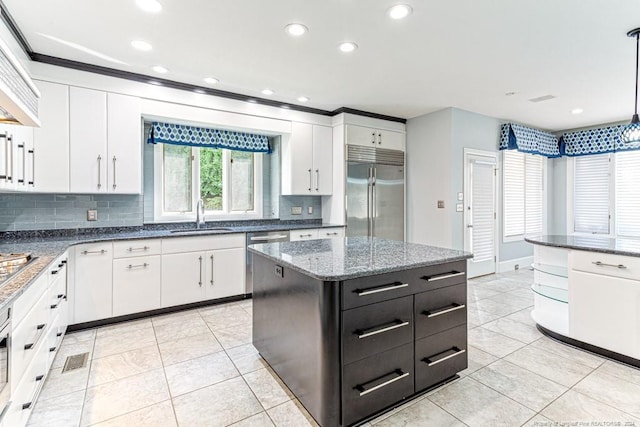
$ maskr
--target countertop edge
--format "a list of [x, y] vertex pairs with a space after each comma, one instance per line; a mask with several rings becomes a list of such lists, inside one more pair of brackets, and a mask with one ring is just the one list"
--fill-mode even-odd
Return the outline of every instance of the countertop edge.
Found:
[[568, 244], [538, 240], [534, 237], [525, 237], [524, 240], [529, 243], [534, 244], [551, 247], [579, 250], [591, 252], [603, 253], [607, 254], [627, 256], [636, 257], [640, 257], [640, 252], [635, 252], [623, 250], [606, 248], [600, 248], [586, 245]]

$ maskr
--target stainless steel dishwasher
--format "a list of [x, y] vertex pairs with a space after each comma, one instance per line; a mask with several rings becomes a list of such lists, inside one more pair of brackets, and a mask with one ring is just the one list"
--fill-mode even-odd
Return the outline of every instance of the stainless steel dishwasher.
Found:
[[[252, 244], [279, 242], [288, 242], [290, 237], [290, 232], [286, 230], [284, 231], [256, 232], [246, 234], [246, 245], [248, 246]], [[253, 271], [252, 256], [251, 252], [247, 248], [246, 259], [246, 293], [252, 293], [253, 289]]]

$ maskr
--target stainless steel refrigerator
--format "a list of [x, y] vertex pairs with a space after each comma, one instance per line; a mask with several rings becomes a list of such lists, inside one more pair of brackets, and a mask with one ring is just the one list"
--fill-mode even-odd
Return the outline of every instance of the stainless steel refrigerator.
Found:
[[404, 241], [404, 152], [400, 151], [352, 145], [347, 145], [347, 173], [346, 196], [347, 236], [370, 236]]

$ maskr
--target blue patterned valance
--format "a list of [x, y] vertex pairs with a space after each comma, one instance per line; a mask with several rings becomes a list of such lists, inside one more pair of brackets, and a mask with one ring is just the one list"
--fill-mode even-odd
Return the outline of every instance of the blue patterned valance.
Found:
[[620, 134], [626, 125], [614, 126], [564, 133], [560, 139], [560, 150], [562, 155], [569, 156], [578, 156], [616, 152], [635, 150], [640, 150], [640, 144], [626, 144], [620, 141]]
[[153, 144], [162, 143], [169, 144], [213, 148], [221, 148], [239, 151], [262, 152], [270, 153], [271, 149], [268, 136], [255, 134], [232, 131], [198, 127], [179, 124], [153, 122], [147, 143]]
[[499, 149], [504, 150], [515, 149], [522, 152], [541, 155], [551, 158], [559, 157], [561, 156], [558, 145], [558, 140], [553, 134], [540, 130], [512, 123], [502, 124], [501, 131], [501, 135]]

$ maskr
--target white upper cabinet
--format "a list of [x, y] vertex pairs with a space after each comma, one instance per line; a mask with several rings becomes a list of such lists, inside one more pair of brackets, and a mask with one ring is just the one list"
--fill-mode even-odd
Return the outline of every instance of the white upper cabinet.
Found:
[[282, 155], [282, 195], [330, 195], [332, 191], [332, 165], [333, 161], [332, 150], [332, 127], [293, 122], [292, 127], [292, 132], [288, 140], [283, 140]]
[[142, 162], [141, 157], [141, 127], [139, 98], [76, 87], [70, 87], [70, 191], [74, 193], [141, 193]]
[[118, 193], [141, 193], [142, 187], [142, 128], [139, 98], [130, 96], [107, 93], [107, 128], [108, 176], [107, 180], [108, 186], [107, 191]]
[[346, 125], [346, 142], [347, 144], [373, 147], [405, 151], [405, 134], [400, 132], [364, 127], [348, 124], [350, 125]]
[[42, 127], [34, 129], [34, 189], [39, 192], [48, 192], [65, 193], [69, 191], [69, 86], [65, 85], [41, 81], [36, 81], [37, 86], [41, 93], [39, 105], [39, 116]]
[[34, 155], [33, 144], [33, 128], [19, 125], [0, 124], [0, 188], [11, 191], [32, 191], [34, 183], [33, 170]]

